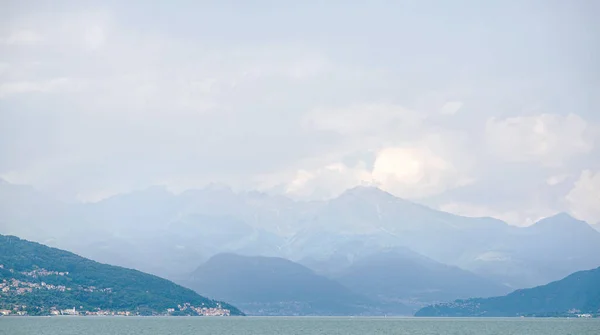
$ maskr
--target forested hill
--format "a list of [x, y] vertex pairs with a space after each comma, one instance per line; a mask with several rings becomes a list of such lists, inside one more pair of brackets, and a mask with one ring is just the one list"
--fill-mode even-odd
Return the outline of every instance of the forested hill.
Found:
[[43, 315], [64, 314], [177, 315], [242, 315], [238, 309], [226, 303], [211, 300], [199, 295], [193, 291], [161, 278], [135, 270], [103, 264], [84, 258], [69, 252], [10, 236], [0, 235], [0, 314]]
[[529, 289], [518, 290], [505, 296], [483, 299], [473, 299], [463, 300], [426, 307], [417, 312], [416, 316], [447, 316], [451, 317], [472, 316], [505, 316], [509, 317], [518, 316], [570, 316], [580, 314], [600, 315], [600, 267], [592, 270], [582, 271], [572, 274], [561, 280], [545, 285]]

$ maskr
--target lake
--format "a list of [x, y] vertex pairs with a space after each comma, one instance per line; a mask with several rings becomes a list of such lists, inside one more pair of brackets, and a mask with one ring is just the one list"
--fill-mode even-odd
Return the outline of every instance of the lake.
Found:
[[600, 319], [566, 319], [500, 318], [412, 318], [292, 317], [233, 317], [229, 318], [209, 317], [0, 317], [0, 334], [15, 335], [27, 334], [46, 335], [151, 335], [164, 334], [193, 335], [232, 334], [266, 335], [271, 334], [283, 335], [302, 334], [338, 334], [342, 335], [355, 334], [442, 335], [446, 334], [459, 335], [490, 335], [494, 334], [535, 335], [596, 335], [600, 334]]

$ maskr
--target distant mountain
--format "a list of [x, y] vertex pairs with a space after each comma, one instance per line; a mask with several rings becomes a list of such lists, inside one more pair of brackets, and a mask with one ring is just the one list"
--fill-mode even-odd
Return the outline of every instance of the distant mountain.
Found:
[[[498, 237], [509, 233], [511, 227], [501, 221], [487, 218], [468, 218], [442, 212], [398, 198], [377, 188], [371, 187], [356, 187], [345, 192], [335, 199], [319, 203], [298, 229], [297, 233], [289, 239], [285, 247], [289, 250], [287, 257], [303, 262], [302, 257], [309, 259], [326, 260], [328, 256], [336, 254], [340, 247], [344, 248], [349, 241], [360, 241], [368, 243], [368, 248], [361, 248], [347, 253], [350, 258], [360, 258], [372, 253], [395, 247], [407, 247], [421, 254], [440, 262], [458, 265], [464, 259], [474, 257], [492, 241]], [[326, 237], [328, 243], [322, 243]]]
[[[134, 268], [169, 278], [177, 278], [194, 270], [199, 263], [220, 252], [242, 252], [246, 254], [274, 255], [283, 242], [280, 237], [254, 224], [258, 221], [265, 222], [263, 218], [274, 214], [279, 217], [272, 208], [276, 205], [284, 204], [285, 200], [278, 198], [271, 199], [255, 192], [239, 195], [226, 188], [212, 186], [202, 190], [188, 191], [176, 196], [159, 186], [111, 197], [96, 203], [66, 204], [56, 201], [31, 187], [5, 183], [0, 186], [0, 233], [17, 235], [56, 247], [72, 250], [86, 257], [103, 262]], [[249, 210], [254, 206], [258, 206], [257, 211]]]
[[562, 278], [575, 271], [593, 268], [600, 266], [600, 234], [585, 222], [576, 219], [565, 213], [561, 213], [554, 216], [541, 220], [533, 225], [525, 228], [514, 228], [509, 234], [498, 236], [489, 246], [485, 252], [480, 252], [478, 256], [468, 262], [460, 264], [475, 272], [501, 282], [509, 283], [514, 288], [520, 288], [531, 287], [543, 284]]
[[415, 253], [407, 249], [401, 248], [372, 255], [356, 262], [335, 278], [341, 283], [355, 292], [359, 293], [376, 300], [387, 302], [399, 302], [419, 308], [435, 302], [450, 301], [460, 298], [497, 296], [511, 291], [508, 287], [500, 285], [459, 268], [442, 264]]
[[[330, 276], [344, 270], [356, 261], [391, 248], [406, 247], [437, 262], [459, 267], [496, 282], [515, 288], [533, 287], [556, 280], [576, 271], [600, 266], [600, 233], [586, 224], [567, 215], [559, 215], [526, 228], [514, 227], [493, 218], [469, 218], [439, 211], [401, 199], [374, 187], [356, 187], [331, 200], [304, 202], [257, 192], [236, 193], [227, 187], [212, 185], [200, 190], [190, 190], [176, 195], [161, 187], [154, 187], [112, 197], [96, 203], [80, 204], [65, 204], [54, 200], [30, 187], [1, 183], [0, 188], [0, 233], [15, 235], [72, 251], [98, 261], [137, 269], [171, 279], [180, 279], [215, 254], [224, 253], [285, 258], [309, 266], [320, 274]], [[557, 223], [544, 227], [548, 221]]]
[[54, 199], [46, 194], [38, 191], [30, 186], [12, 184], [0, 179], [0, 233], [9, 234], [18, 232], [43, 237], [51, 235], [51, 231], [53, 223], [58, 221], [58, 218], [64, 216], [68, 210], [68, 205]]
[[[343, 262], [335, 264], [352, 263], [349, 259], [359, 259], [382, 250], [399, 246], [407, 247], [438, 262], [457, 266], [513, 288], [531, 287], [559, 279], [575, 271], [600, 266], [600, 234], [585, 223], [563, 214], [546, 219], [530, 227], [524, 228], [510, 226], [503, 222], [492, 218], [468, 218], [434, 210], [396, 197], [379, 189], [370, 187], [358, 187], [347, 191], [335, 199], [321, 203], [302, 224], [296, 234], [288, 240], [286, 257], [317, 268], [333, 257]], [[350, 242], [361, 246], [352, 250], [346, 249]], [[549, 221], [557, 223], [544, 228]], [[340, 256], [340, 249], [347, 250]]]
[[192, 291], [161, 278], [134, 270], [98, 263], [81, 257], [69, 252], [49, 247], [12, 236], [0, 235], [0, 309], [22, 314], [37, 315], [86, 313], [91, 314], [108, 314], [112, 313], [150, 315], [200, 315], [207, 314], [238, 315], [242, 314], [238, 309], [228, 304], [208, 299], [199, 295]]
[[217, 299], [230, 301], [242, 309], [245, 313], [256, 315], [379, 315], [387, 312], [399, 314], [408, 313], [407, 309], [400, 303], [384, 311], [368, 299], [351, 291], [333, 280], [317, 275], [306, 267], [282, 258], [266, 257], [252, 257], [229, 254], [220, 254], [213, 257], [194, 272], [186, 284], [201, 294]]
[[503, 317], [526, 316], [566, 316], [576, 314], [589, 314], [600, 315], [600, 267], [593, 270], [577, 272], [561, 280], [545, 285], [529, 289], [518, 290], [505, 296], [483, 299], [458, 300], [451, 303], [444, 303], [423, 308], [417, 312], [415, 316], [448, 316], [452, 317], [469, 316], [499, 316]]

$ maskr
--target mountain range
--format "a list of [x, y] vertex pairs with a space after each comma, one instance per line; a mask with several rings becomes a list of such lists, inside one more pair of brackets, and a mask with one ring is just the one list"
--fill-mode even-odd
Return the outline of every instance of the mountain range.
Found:
[[355, 263], [335, 276], [323, 276], [300, 264], [279, 257], [248, 256], [229, 254], [219, 254], [214, 256], [179, 283], [195, 290], [200, 294], [219, 300], [229, 301], [249, 315], [412, 315], [415, 311], [428, 304], [468, 297], [487, 297], [508, 293], [511, 289], [456, 267], [441, 264], [404, 248], [399, 248], [372, 255]]
[[[282, 258], [254, 256], [243, 256], [231, 254], [218, 254], [194, 271], [188, 280], [182, 283], [202, 294], [215, 299], [231, 301], [249, 315], [382, 315], [387, 311], [381, 310], [381, 306], [363, 296], [352, 291], [335, 281], [318, 275], [304, 266]], [[394, 314], [411, 314], [410, 309], [398, 303], [394, 308]]]
[[477, 316], [495, 317], [536, 316], [540, 317], [551, 316], [572, 316], [578, 314], [600, 315], [600, 268], [577, 272], [561, 280], [537, 287], [528, 289], [517, 290], [505, 296], [482, 299], [472, 299], [462, 300], [425, 307], [417, 312], [415, 316], [448, 316], [452, 317]]
[[238, 309], [226, 303], [205, 298], [192, 291], [167, 280], [135, 270], [103, 264], [84, 258], [69, 252], [20, 239], [14, 236], [0, 235], [0, 308], [2, 314], [37, 315], [63, 314], [122, 315], [243, 315]]
[[[504, 294], [503, 290], [533, 287], [557, 280], [577, 271], [600, 266], [600, 233], [587, 224], [566, 214], [559, 214], [523, 228], [509, 225], [497, 219], [464, 217], [436, 210], [398, 198], [374, 187], [356, 187], [331, 200], [306, 202], [255, 192], [236, 193], [225, 187], [215, 185], [175, 195], [160, 187], [119, 195], [94, 203], [62, 203], [30, 187], [5, 183], [0, 184], [0, 233], [15, 235], [71, 251], [98, 261], [137, 269], [174, 280], [186, 280], [194, 270], [217, 254], [234, 253], [239, 255], [283, 258], [306, 266], [316, 274], [352, 287], [362, 296], [372, 301], [382, 294], [355, 287], [352, 277], [372, 257], [385, 257], [386, 251], [402, 249], [426, 261], [417, 266], [431, 277], [443, 268], [430, 269], [425, 263], [447, 267], [441, 272], [459, 278], [464, 275], [485, 289], [472, 295]], [[419, 304], [466, 297], [457, 286], [452, 296], [436, 295], [430, 292], [448, 291], [440, 282], [423, 280], [427, 287], [413, 287], [409, 293], [395, 294], [391, 300], [407, 299]], [[405, 261], [385, 259], [394, 266], [381, 266], [381, 278], [392, 278], [402, 272], [402, 268], [412, 266]], [[372, 280], [379, 280], [374, 271]]]
[[406, 249], [396, 249], [375, 254], [357, 261], [334, 277], [339, 282], [350, 289], [377, 301], [384, 302], [391, 304], [399, 302], [410, 306], [421, 306], [435, 302], [451, 301], [459, 298], [478, 297], [488, 297], [503, 294], [510, 292], [510, 288], [474, 274], [460, 268], [439, 263]]

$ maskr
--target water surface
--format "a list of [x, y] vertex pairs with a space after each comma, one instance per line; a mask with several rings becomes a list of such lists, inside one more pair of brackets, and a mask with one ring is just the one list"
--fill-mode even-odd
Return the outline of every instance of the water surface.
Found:
[[347, 335], [360, 334], [437, 335], [490, 335], [494, 334], [519, 335], [600, 335], [600, 319], [541, 319], [519, 318], [358, 318], [300, 317], [234, 317], [228, 318], [220, 317], [0, 317], [0, 334], [15, 335], [27, 334], [46, 335], [147, 335], [170, 334], [187, 335], [237, 334], [260, 335], [325, 334]]

